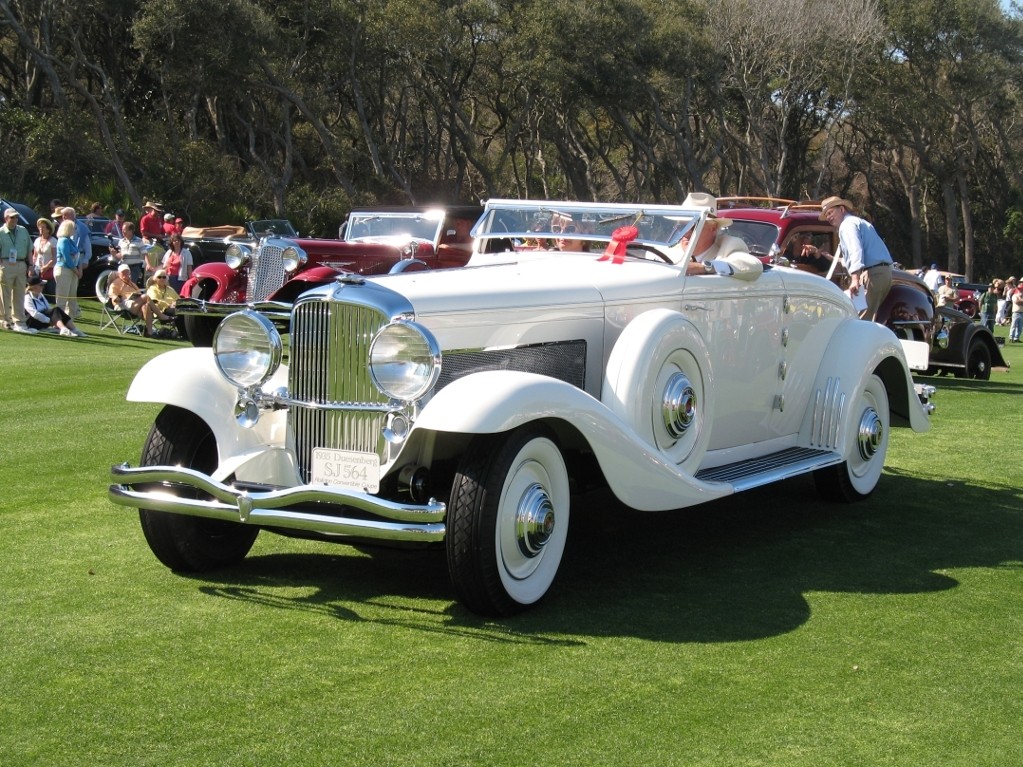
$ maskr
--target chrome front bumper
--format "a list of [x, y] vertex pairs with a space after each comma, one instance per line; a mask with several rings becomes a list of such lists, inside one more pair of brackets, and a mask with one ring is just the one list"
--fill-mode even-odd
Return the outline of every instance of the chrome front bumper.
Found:
[[[169, 466], [153, 466], [134, 468], [122, 464], [111, 467], [112, 477], [119, 483], [109, 486], [108, 498], [117, 505], [265, 527], [310, 532], [328, 536], [395, 541], [431, 542], [444, 540], [446, 505], [433, 499], [421, 505], [392, 502], [367, 494], [324, 485], [309, 485], [252, 492], [221, 483], [200, 472], [185, 468]], [[197, 491], [207, 497], [198, 499], [175, 494], [180, 490]]]
[[176, 314], [181, 315], [197, 315], [222, 318], [241, 310], [248, 309], [253, 310], [274, 321], [286, 321], [290, 320], [293, 307], [293, 303], [278, 301], [265, 301], [250, 303], [222, 303], [182, 297], [175, 304]]

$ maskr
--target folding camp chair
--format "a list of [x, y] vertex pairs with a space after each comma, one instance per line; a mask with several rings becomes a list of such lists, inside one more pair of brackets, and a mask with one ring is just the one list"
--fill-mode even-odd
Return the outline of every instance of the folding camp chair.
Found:
[[121, 309], [114, 305], [107, 293], [107, 283], [116, 273], [111, 270], [101, 274], [96, 282], [96, 295], [101, 308], [101, 319], [100, 330], [113, 327], [119, 335], [143, 335], [143, 330], [141, 325], [142, 319], [125, 310]]

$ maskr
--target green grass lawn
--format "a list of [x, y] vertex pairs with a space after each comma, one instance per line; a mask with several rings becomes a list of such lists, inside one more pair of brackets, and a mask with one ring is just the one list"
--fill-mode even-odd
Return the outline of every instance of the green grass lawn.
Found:
[[3, 396], [0, 418], [0, 765], [15, 766], [262, 765], [783, 765], [1006, 766], [1023, 762], [1023, 506], [1020, 479], [1023, 344], [1005, 347], [1015, 369], [982, 383], [940, 378], [931, 433], [895, 432], [885, 475], [870, 500], [849, 507], [823, 504], [805, 477], [687, 511], [649, 515], [623, 509], [603, 492], [575, 498], [569, 546], [559, 579], [543, 605], [512, 620], [484, 621], [453, 602], [442, 551], [365, 551], [262, 534], [243, 565], [204, 577], [174, 576], [147, 550], [135, 514], [106, 501], [110, 465], [137, 459], [157, 407], [123, 401], [132, 376], [147, 359], [180, 343], [98, 333], [93, 305], [82, 340], [0, 333]]

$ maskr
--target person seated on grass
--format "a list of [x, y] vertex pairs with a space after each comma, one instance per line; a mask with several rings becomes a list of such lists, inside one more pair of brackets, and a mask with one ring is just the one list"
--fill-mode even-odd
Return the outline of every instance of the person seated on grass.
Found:
[[171, 322], [175, 316], [175, 304], [179, 297], [176, 291], [169, 285], [167, 272], [163, 269], [158, 269], [154, 274], [146, 292], [154, 311], [156, 319], [162, 322]]
[[28, 327], [37, 330], [57, 330], [61, 336], [67, 336], [86, 337], [85, 333], [76, 327], [71, 317], [62, 309], [51, 305], [43, 292], [46, 281], [38, 276], [32, 276], [28, 281], [24, 302], [27, 323]]
[[154, 313], [149, 297], [132, 281], [130, 267], [122, 262], [118, 267], [116, 275], [111, 278], [107, 287], [107, 295], [114, 307], [144, 320], [146, 328], [144, 333], [145, 337], [152, 337], [152, 329]]

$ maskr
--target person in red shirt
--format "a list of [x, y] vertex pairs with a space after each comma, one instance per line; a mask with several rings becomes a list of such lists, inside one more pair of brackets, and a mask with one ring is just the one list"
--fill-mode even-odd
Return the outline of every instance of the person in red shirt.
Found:
[[158, 202], [146, 201], [143, 207], [146, 212], [141, 218], [139, 222], [139, 234], [143, 237], [148, 237], [163, 238], [162, 206]]
[[166, 213], [163, 217], [162, 231], [164, 236], [166, 237], [174, 233], [174, 216], [170, 213]]
[[115, 213], [115, 218], [107, 223], [104, 229], [104, 234], [113, 235], [119, 239], [123, 236], [122, 232], [122, 228], [125, 222], [125, 211], [122, 209], [117, 209]]

